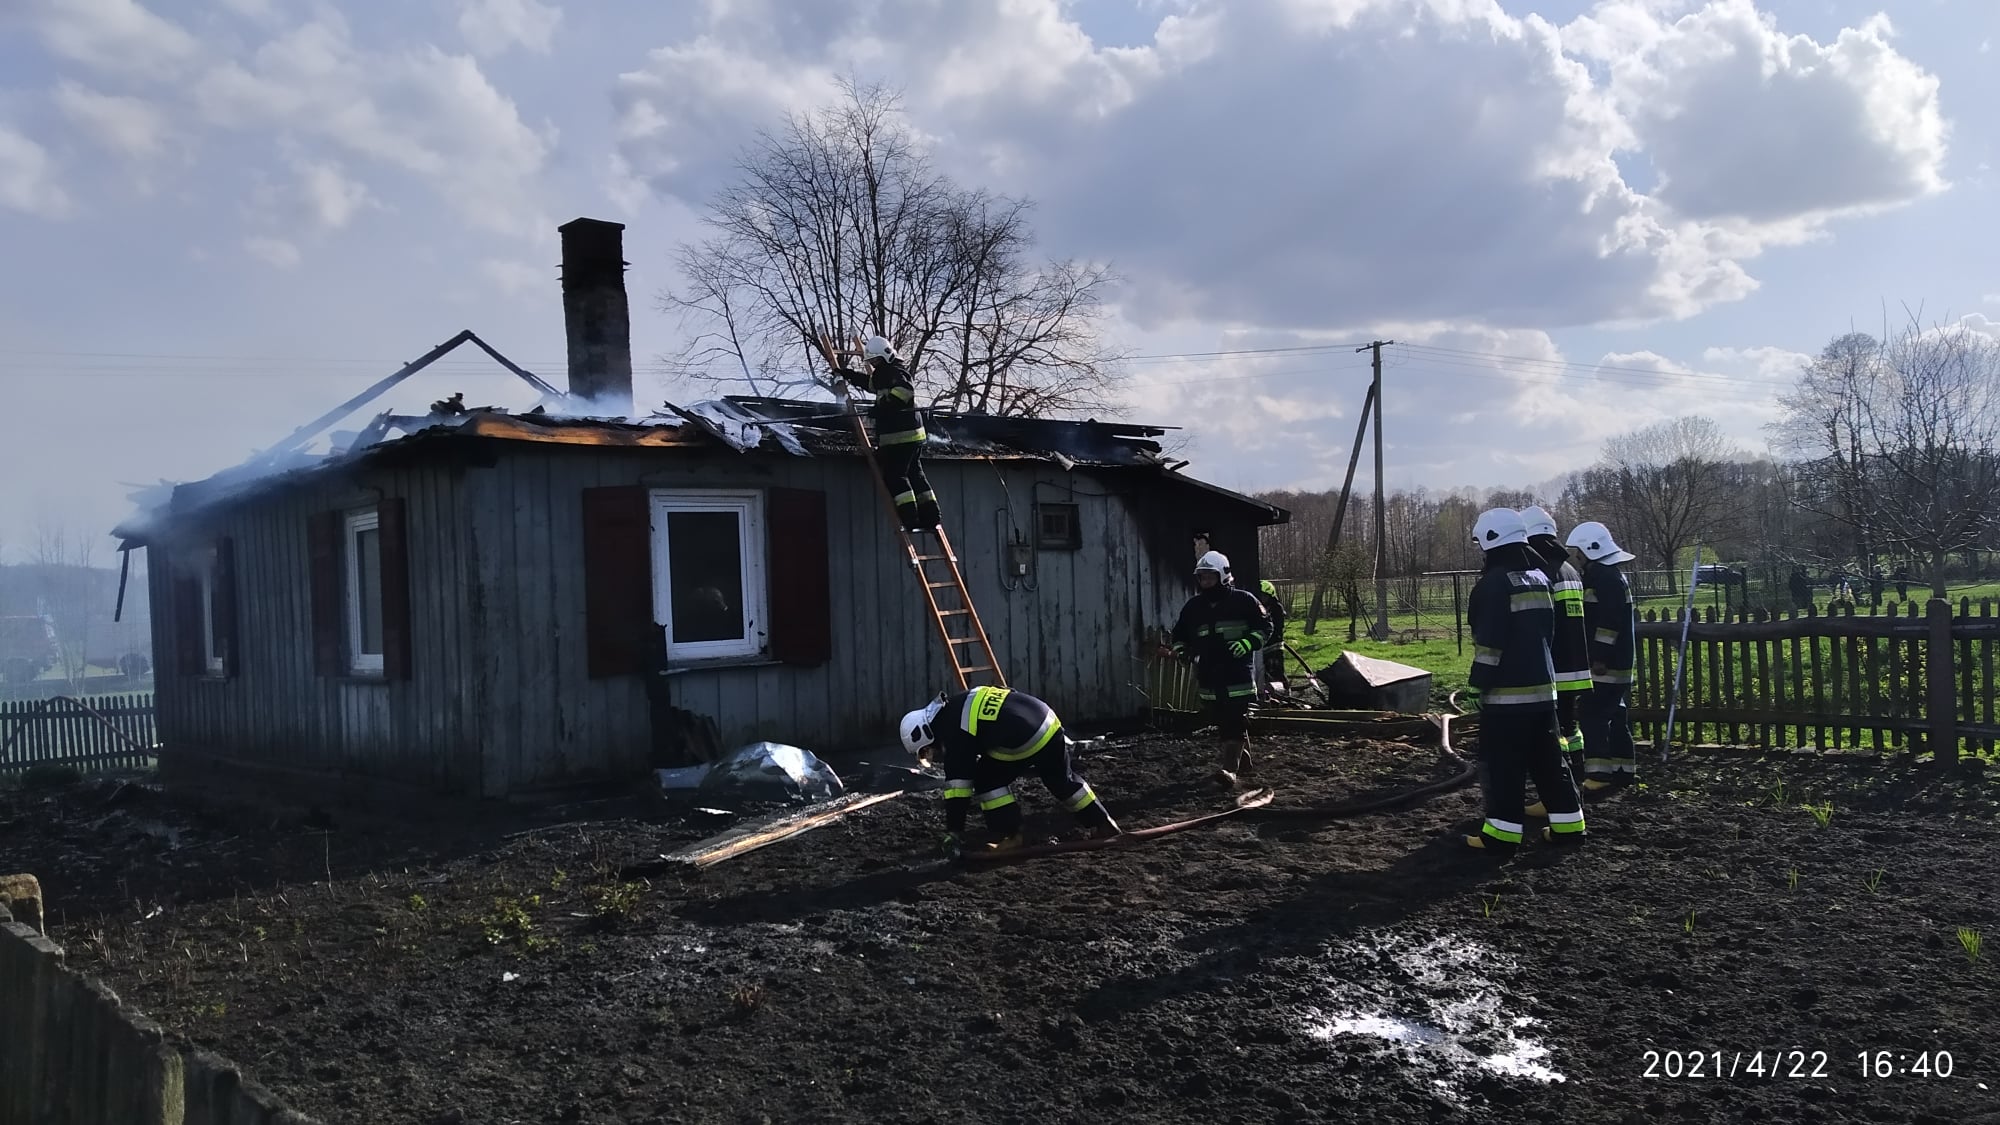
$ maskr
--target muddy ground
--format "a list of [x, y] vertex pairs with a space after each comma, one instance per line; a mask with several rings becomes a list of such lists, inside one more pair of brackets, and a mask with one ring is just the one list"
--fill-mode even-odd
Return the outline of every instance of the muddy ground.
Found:
[[[838, 824], [697, 873], [620, 880], [618, 873], [721, 827], [664, 816], [553, 828], [281, 824], [194, 813], [148, 788], [102, 782], [0, 793], [0, 868], [37, 872], [71, 964], [105, 977], [131, 1004], [243, 1065], [297, 1107], [327, 1122], [1240, 1122], [1529, 1121], [2000, 1122], [1999, 952], [1968, 955], [1959, 928], [2000, 938], [2000, 840], [1994, 784], [1978, 769], [1942, 777], [1895, 763], [1693, 754], [1591, 812], [1587, 848], [1533, 847], [1505, 868], [1464, 861], [1449, 840], [1478, 815], [1474, 790], [1459, 790], [1403, 812], [1327, 824], [1227, 822], [1134, 848], [969, 872], [924, 862], [940, 813], [930, 795], [893, 801]], [[1404, 744], [1265, 737], [1260, 778], [1292, 806], [1433, 780], [1436, 752]], [[1215, 808], [1199, 742], [1163, 736], [1113, 742], [1087, 756], [1083, 769], [1129, 829]], [[1950, 1076], [1863, 1077], [1858, 1053], [1877, 1050], [1950, 1053]], [[1046, 830], [1067, 826], [1031, 782], [1021, 789]]]

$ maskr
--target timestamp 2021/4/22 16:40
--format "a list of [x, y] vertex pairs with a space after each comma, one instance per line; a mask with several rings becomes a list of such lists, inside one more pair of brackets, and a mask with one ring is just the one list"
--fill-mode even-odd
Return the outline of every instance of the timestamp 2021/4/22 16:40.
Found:
[[1841, 1053], [1820, 1049], [1792, 1048], [1776, 1049], [1645, 1050], [1642, 1077], [1669, 1079], [1781, 1079], [1827, 1080], [1842, 1077], [1951, 1079], [1957, 1064], [1949, 1051], [1881, 1048]]

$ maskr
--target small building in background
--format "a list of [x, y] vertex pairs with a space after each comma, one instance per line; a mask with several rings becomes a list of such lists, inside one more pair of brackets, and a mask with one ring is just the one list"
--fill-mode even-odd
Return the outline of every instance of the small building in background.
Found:
[[[172, 784], [221, 777], [368, 797], [398, 793], [514, 800], [646, 779], [651, 768], [707, 759], [743, 743], [769, 739], [822, 753], [892, 744], [898, 717], [947, 686], [950, 667], [867, 461], [838, 403], [726, 398], [635, 418], [619, 224], [580, 219], [563, 226], [570, 391], [525, 414], [473, 409], [446, 400], [425, 417], [383, 416], [327, 457], [262, 462], [179, 487], [114, 533], [148, 555], [162, 775]], [[975, 604], [1011, 685], [1047, 699], [1073, 724], [1142, 716], [1153, 639], [1190, 593], [1190, 529], [1209, 528], [1243, 584], [1256, 582], [1258, 529], [1288, 519], [1284, 510], [1187, 477], [1161, 453], [1159, 428], [1092, 422], [933, 415], [925, 460]]]

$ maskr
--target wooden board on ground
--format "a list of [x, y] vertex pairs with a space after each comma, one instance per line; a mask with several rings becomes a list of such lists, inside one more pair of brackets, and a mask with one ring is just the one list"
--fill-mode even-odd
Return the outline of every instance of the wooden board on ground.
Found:
[[668, 864], [689, 864], [697, 868], [703, 868], [792, 837], [825, 825], [852, 813], [902, 796], [906, 791], [899, 790], [880, 794], [847, 794], [799, 812], [780, 814], [775, 818], [737, 827], [695, 843], [663, 857]]

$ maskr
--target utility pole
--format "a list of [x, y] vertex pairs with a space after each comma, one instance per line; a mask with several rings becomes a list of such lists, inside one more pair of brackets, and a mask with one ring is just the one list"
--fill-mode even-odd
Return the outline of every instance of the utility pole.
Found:
[[1386, 525], [1382, 415], [1382, 347], [1395, 342], [1378, 340], [1354, 351], [1371, 351], [1373, 379], [1371, 384], [1375, 472], [1374, 494], [1375, 550], [1375, 621], [1370, 634], [1377, 640], [1385, 640], [1390, 633], [1387, 600], [1386, 549]]

